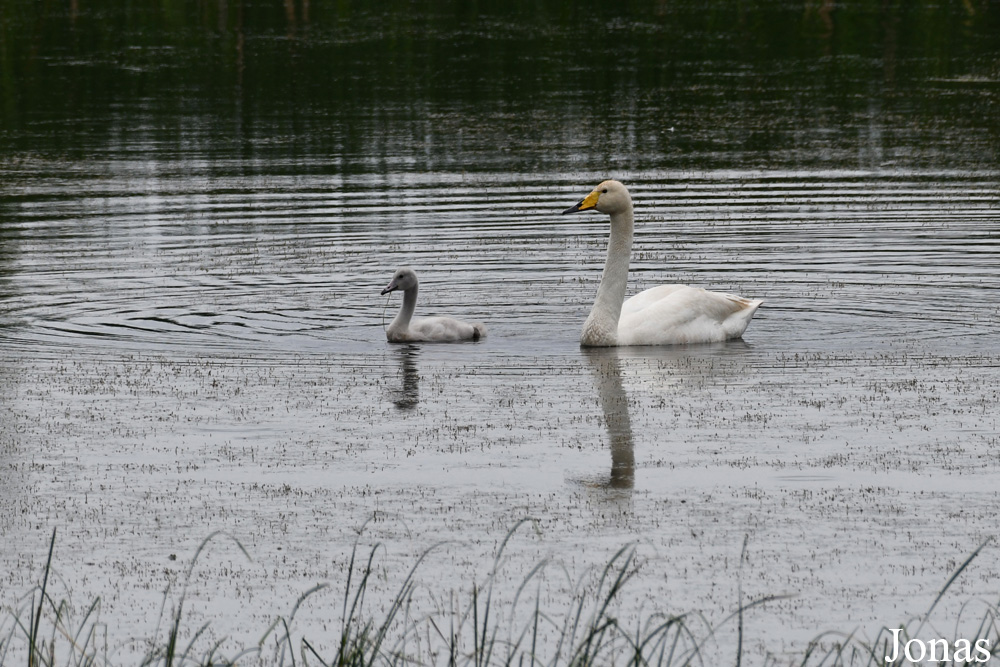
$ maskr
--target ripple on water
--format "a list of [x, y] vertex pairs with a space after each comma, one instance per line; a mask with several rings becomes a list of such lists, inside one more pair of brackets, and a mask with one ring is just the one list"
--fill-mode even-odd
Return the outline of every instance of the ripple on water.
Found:
[[[165, 553], [192, 554], [210, 522], [240, 534], [268, 574], [244, 573], [247, 589], [281, 613], [308, 584], [341, 579], [327, 570], [355, 537], [353, 529], [378, 511], [380, 536], [411, 556], [423, 534], [452, 541], [458, 566], [428, 564], [428, 579], [475, 578], [481, 550], [526, 513], [541, 517], [539, 546], [511, 556], [525, 572], [551, 553], [599, 560], [638, 535], [653, 553], [642, 584], [679, 611], [732, 609], [732, 596], [718, 591], [736, 579], [740, 537], [750, 534], [754, 580], [763, 589], [802, 592], [794, 611], [758, 610], [764, 622], [795, 625], [804, 644], [836, 618], [883, 623], [896, 619], [897, 585], [936, 592], [950, 570], [941, 563], [955, 552], [918, 543], [929, 516], [946, 517], [945, 540], [986, 527], [995, 511], [996, 383], [997, 280], [991, 196], [995, 179], [964, 174], [742, 173], [634, 173], [637, 225], [630, 290], [677, 280], [766, 299], [744, 340], [709, 346], [581, 352], [576, 341], [602, 269], [607, 231], [601, 216], [560, 217], [599, 177], [586, 173], [542, 183], [533, 175], [497, 175], [478, 181], [444, 173], [335, 182], [309, 177], [207, 181], [203, 175], [146, 180], [134, 191], [113, 178], [87, 180], [63, 190], [57, 177], [43, 178], [8, 199], [0, 325], [3, 390], [2, 475], [18, 537], [34, 536], [38, 498], [59, 497], [61, 516], [87, 532], [88, 558], [116, 580], [89, 579], [85, 595], [128, 583], [129, 593], [111, 596], [107, 613], [138, 637], [163, 603], [151, 573], [122, 579], [113, 565], [126, 553], [158, 573]], [[491, 327], [487, 341], [467, 346], [388, 346], [381, 328], [400, 301], [378, 295], [395, 267], [406, 262], [420, 269], [422, 310], [481, 318]], [[406, 572], [413, 562], [398, 556], [385, 567]], [[918, 581], [890, 570], [904, 566], [921, 569]], [[210, 597], [226, 600], [213, 576]], [[20, 563], [23, 547], [2, 555]], [[948, 492], [960, 478], [963, 496]]]
[[[559, 210], [587, 191], [594, 179], [584, 175], [562, 178], [556, 188], [531, 176], [482, 175], [472, 179], [444, 175], [403, 175], [393, 183], [361, 176], [356, 182], [310, 177], [147, 179], [141, 188], [115, 178], [75, 180], [72, 189], [53, 174], [11, 194], [9, 240], [17, 249], [8, 263], [5, 336], [23, 345], [56, 343], [72, 346], [104, 341], [165, 348], [283, 349], [291, 338], [336, 346], [338, 339], [375, 341], [398, 301], [382, 301], [377, 292], [398, 264], [418, 266], [422, 280], [420, 311], [462, 314], [492, 323], [491, 346], [522, 338], [572, 340], [587, 310], [603, 265], [606, 226], [598, 215], [566, 221]], [[850, 345], [881, 345], [887, 340], [973, 339], [993, 335], [999, 317], [992, 287], [997, 280], [994, 177], [961, 173], [653, 173], [632, 175], [637, 221], [630, 291], [665, 282], [684, 282], [763, 298], [766, 303], [746, 336], [751, 341], [770, 336], [817, 345], [837, 340]], [[108, 166], [118, 171], [138, 168], [127, 164]]]

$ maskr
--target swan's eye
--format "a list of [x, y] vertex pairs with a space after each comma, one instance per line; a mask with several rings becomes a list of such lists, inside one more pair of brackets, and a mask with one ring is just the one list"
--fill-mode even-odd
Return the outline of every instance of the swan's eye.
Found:
[[602, 193], [607, 193], [608, 191], [607, 187], [606, 189], [605, 187], [602, 191]]

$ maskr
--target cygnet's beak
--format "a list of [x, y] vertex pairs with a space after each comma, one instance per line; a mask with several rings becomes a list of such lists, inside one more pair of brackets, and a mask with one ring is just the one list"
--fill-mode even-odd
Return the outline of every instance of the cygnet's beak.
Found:
[[599, 196], [599, 192], [595, 190], [577, 204], [563, 211], [562, 214], [574, 213], [580, 211], [594, 209], [598, 201]]
[[395, 279], [394, 279], [381, 291], [380, 295], [384, 295], [391, 292], [399, 288]]

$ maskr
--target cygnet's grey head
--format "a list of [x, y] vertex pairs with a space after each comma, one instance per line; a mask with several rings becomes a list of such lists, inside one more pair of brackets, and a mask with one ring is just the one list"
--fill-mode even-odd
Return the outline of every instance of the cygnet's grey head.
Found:
[[398, 290], [406, 291], [417, 286], [418, 282], [415, 272], [411, 268], [403, 266], [399, 268], [395, 273], [391, 281], [381, 292], [382, 295]]
[[563, 211], [563, 214], [573, 213], [586, 210], [594, 210], [611, 215], [631, 208], [632, 202], [629, 192], [623, 184], [615, 180], [606, 180], [601, 183], [586, 197], [577, 204]]

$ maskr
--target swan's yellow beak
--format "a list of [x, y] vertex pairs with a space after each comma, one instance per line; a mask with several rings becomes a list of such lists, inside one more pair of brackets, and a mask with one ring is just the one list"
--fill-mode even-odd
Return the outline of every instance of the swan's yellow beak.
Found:
[[567, 214], [585, 210], [593, 209], [597, 204], [600, 192], [596, 190], [588, 195], [579, 203], [563, 211], [562, 214]]

